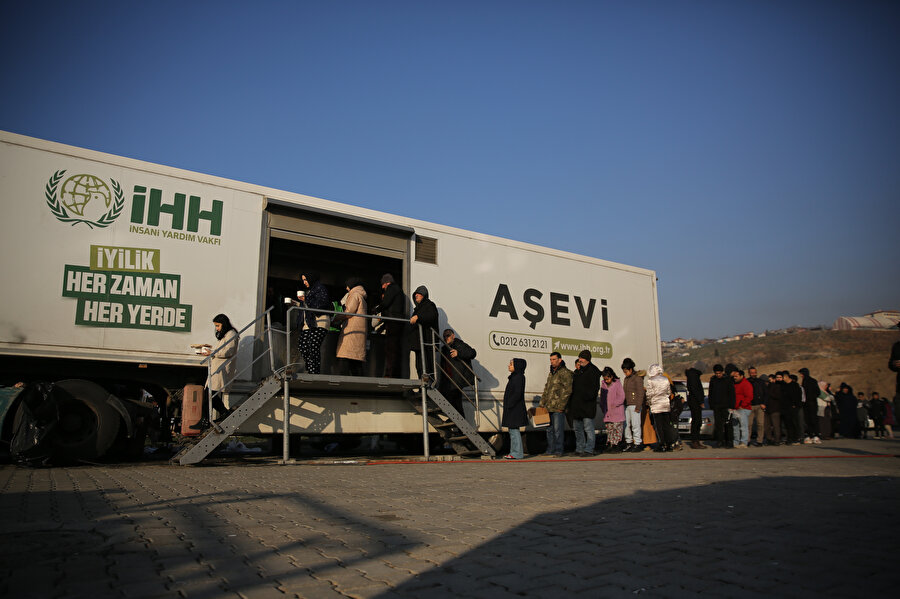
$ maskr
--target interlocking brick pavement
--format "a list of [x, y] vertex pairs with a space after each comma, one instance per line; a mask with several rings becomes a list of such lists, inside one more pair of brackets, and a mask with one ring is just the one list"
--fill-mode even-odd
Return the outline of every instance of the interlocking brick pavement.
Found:
[[36, 469], [0, 466], [0, 597], [201, 597], [365, 597], [592, 597], [845, 597], [894, 592], [898, 573], [890, 566], [900, 531], [897, 506], [900, 494], [900, 441], [847, 441], [814, 446], [677, 452], [583, 459], [324, 465], [309, 462], [281, 467], [271, 461], [215, 462], [199, 467], [146, 464]]

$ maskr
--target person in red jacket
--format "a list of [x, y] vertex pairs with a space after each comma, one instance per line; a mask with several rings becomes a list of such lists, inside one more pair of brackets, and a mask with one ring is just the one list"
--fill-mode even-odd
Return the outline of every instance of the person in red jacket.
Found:
[[752, 408], [753, 392], [753, 388], [749, 381], [745, 378], [743, 370], [735, 370], [731, 373], [734, 381], [735, 393], [735, 404], [733, 410], [734, 447], [748, 448], [749, 440], [749, 415]]

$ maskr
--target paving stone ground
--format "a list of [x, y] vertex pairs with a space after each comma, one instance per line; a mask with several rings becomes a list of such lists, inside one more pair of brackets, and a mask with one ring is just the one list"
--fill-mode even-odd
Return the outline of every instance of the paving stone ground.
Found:
[[255, 598], [532, 597], [854, 597], [893, 594], [900, 573], [894, 567], [900, 534], [900, 441], [845, 440], [816, 446], [678, 452], [661, 457], [649, 453], [597, 459], [331, 465], [305, 463], [281, 466], [268, 460], [189, 467], [155, 464], [29, 469], [8, 465], [0, 467], [0, 597], [122, 597]]

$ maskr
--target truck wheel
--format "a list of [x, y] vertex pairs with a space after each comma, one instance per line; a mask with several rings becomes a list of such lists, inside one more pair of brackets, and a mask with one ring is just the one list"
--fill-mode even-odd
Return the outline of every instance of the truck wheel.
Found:
[[95, 459], [101, 457], [111, 446], [115, 440], [120, 426], [120, 414], [106, 401], [110, 394], [98, 384], [86, 380], [70, 379], [55, 383], [64, 392], [59, 399], [59, 420], [54, 441], [58, 456], [64, 459]]

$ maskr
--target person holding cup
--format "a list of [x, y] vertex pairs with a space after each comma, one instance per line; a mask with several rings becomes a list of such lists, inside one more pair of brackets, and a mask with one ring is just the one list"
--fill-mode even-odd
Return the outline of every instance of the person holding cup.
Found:
[[[301, 327], [299, 345], [300, 352], [306, 365], [306, 369], [309, 374], [320, 374], [321, 354], [321, 346], [326, 336], [330, 321], [330, 315], [312, 311], [304, 310], [301, 314]], [[301, 305], [312, 309], [327, 310], [332, 308], [331, 302], [327, 290], [320, 280], [319, 274], [314, 271], [307, 271], [300, 277], [305, 290], [297, 291], [297, 298]]]

